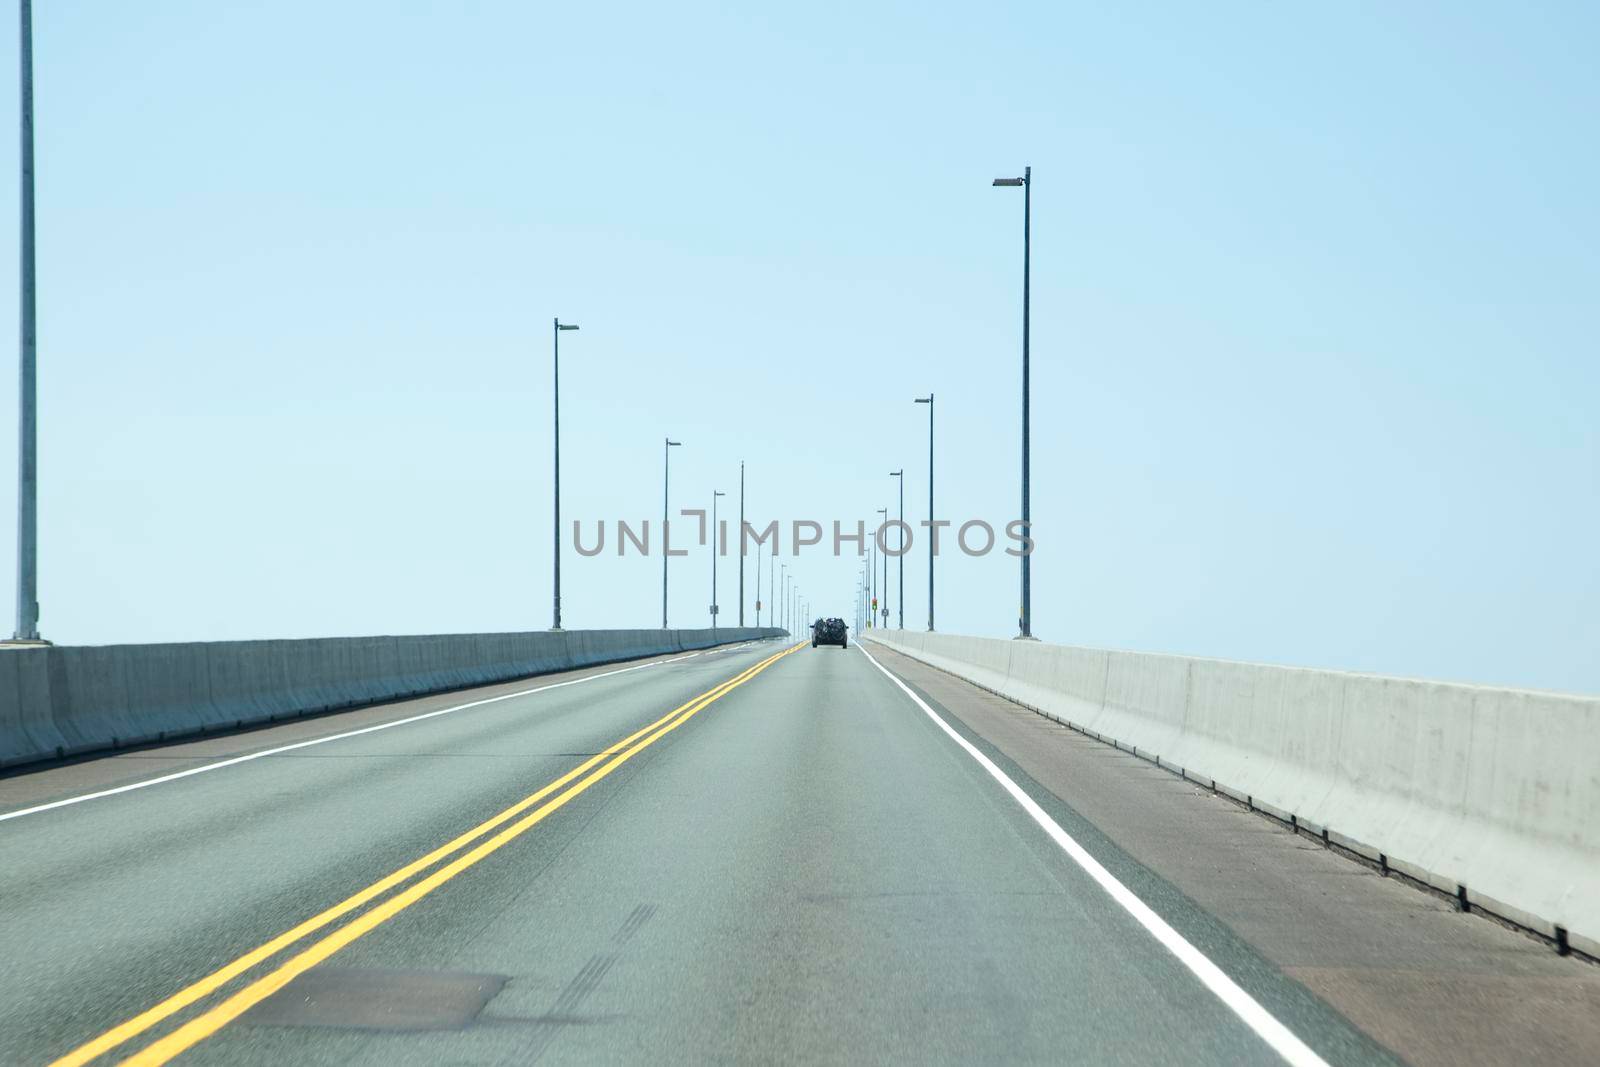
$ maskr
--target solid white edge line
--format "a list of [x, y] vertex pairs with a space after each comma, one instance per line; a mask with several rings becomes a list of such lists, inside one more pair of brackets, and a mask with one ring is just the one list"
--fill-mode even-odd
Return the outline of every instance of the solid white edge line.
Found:
[[1105, 868], [988, 757], [958, 733], [898, 677], [858, 644], [857, 648], [953, 740], [976, 760], [1081, 869], [1190, 971], [1277, 1054], [1294, 1067], [1329, 1067], [1324, 1060]]
[[[282, 753], [371, 733], [421, 721], [464, 710], [693, 658], [710, 650], [701, 650], [689, 654], [627, 667], [468, 702], [392, 721], [267, 749], [140, 781], [37, 805], [0, 814], [1, 822], [93, 800], [121, 794]], [[284, 719], [274, 723], [259, 724], [266, 726], [282, 725], [298, 720]], [[172, 744], [191, 743], [182, 739], [172, 739]]]

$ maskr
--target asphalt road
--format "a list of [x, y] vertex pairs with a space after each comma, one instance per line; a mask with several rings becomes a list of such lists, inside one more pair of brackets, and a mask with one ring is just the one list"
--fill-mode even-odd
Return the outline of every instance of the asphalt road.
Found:
[[[897, 683], [861, 651], [767, 643], [641, 665], [531, 681], [18, 776], [0, 783], [0, 1059], [7, 1063], [92, 1062], [475, 1064], [613, 1061], [1017, 1061], [1135, 1063], [1391, 1063], [1384, 1050], [1170, 883], [1133, 859], [969, 730]], [[260, 751], [269, 754], [202, 773], [6, 818], [11, 813]], [[323, 738], [431, 712], [431, 717], [322, 742]]]

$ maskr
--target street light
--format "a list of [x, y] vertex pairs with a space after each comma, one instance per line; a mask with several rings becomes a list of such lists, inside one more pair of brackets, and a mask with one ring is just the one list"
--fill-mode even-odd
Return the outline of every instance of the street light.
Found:
[[867, 595], [863, 602], [863, 609], [866, 621], [866, 628], [873, 628], [874, 624], [873, 616], [874, 612], [873, 598], [871, 589], [875, 572], [875, 567], [869, 558], [865, 563], [864, 585], [867, 591]]
[[[1024, 252], [1023, 275], [1022, 350], [1021, 507], [1022, 531], [1024, 538], [1031, 538], [1030, 505], [1030, 376], [1029, 334], [1031, 231], [1031, 166], [1027, 166], [1021, 178], [996, 178], [993, 186], [1024, 187]], [[1031, 553], [1025, 551], [1021, 557], [1021, 610], [1018, 638], [1031, 640]]]
[[662, 594], [662, 627], [665, 631], [668, 627], [668, 543], [668, 520], [670, 472], [670, 447], [681, 447], [681, 443], [664, 438], [664, 482], [662, 538], [663, 579]]
[[[880, 596], [881, 604], [879, 613], [883, 619], [883, 626], [887, 630], [887, 619], [889, 612], [887, 601], [887, 555], [875, 536], [874, 541], [879, 556], [882, 562], [882, 581], [880, 585]], [[888, 508], [877, 509], [883, 520], [879, 528], [880, 532], [887, 523]]]
[[37, 479], [36, 326], [32, 22], [32, 0], [20, 0], [20, 160], [19, 407], [17, 581], [16, 641], [39, 641], [37, 586]]
[[[738, 534], [739, 554], [739, 627], [744, 628], [745, 592], [744, 574], [745, 568], [745, 545], [743, 534], [745, 516], [744, 512], [745, 498], [745, 463], [741, 460], [740, 473], [740, 521]], [[759, 570], [756, 581], [759, 582]]]
[[898, 546], [900, 550], [897, 560], [898, 576], [897, 580], [899, 592], [898, 601], [898, 628], [904, 630], [904, 564], [906, 529], [904, 525], [904, 468], [890, 473], [890, 476], [898, 479], [899, 504], [899, 537]]
[[877, 537], [874, 537], [874, 544], [867, 545], [867, 629], [872, 629], [872, 616], [877, 613], [878, 607], [874, 602], [878, 597], [878, 560], [872, 553], [877, 545]]
[[561, 630], [561, 565], [560, 494], [559, 376], [559, 337], [561, 332], [578, 330], [579, 326], [572, 324], [561, 324], [558, 318], [553, 321], [553, 330], [554, 462], [554, 504], [553, 508], [554, 526], [554, 544], [553, 615], [552, 630]]
[[931, 524], [934, 520], [934, 453], [933, 449], [934, 435], [934, 396], [931, 392], [927, 398], [915, 398], [915, 403], [928, 405], [929, 417], [929, 470], [928, 485], [929, 495], [928, 512], [930, 528], [930, 536], [928, 560], [928, 632], [934, 632], [934, 550], [935, 532]]
[[710, 612], [713, 630], [717, 629], [717, 617], [719, 612], [717, 594], [718, 533], [717, 516], [717, 499], [727, 495], [721, 491], [714, 491], [713, 496], [712, 522], [711, 527], [712, 583], [712, 596]]

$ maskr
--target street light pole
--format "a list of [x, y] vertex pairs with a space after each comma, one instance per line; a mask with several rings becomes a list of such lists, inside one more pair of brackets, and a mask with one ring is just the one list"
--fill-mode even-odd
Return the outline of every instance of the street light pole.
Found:
[[874, 544], [867, 545], [867, 629], [871, 630], [874, 623], [873, 617], [878, 612], [878, 607], [874, 602], [878, 597], [878, 561], [874, 554], [877, 549], [877, 540], [874, 536]]
[[717, 571], [719, 542], [718, 535], [717, 510], [717, 499], [727, 495], [721, 491], [714, 491], [713, 498], [711, 533], [712, 581], [711, 617], [713, 630], [718, 629]]
[[38, 641], [37, 560], [37, 501], [36, 310], [32, 26], [32, 0], [20, 0], [20, 242], [18, 518], [17, 555], [17, 603], [15, 640]]
[[[1030, 491], [1030, 357], [1029, 348], [1030, 314], [1031, 224], [1031, 166], [1027, 166], [1021, 179], [994, 179], [994, 186], [1024, 187], [1024, 252], [1022, 361], [1021, 491], [1022, 531], [1024, 538], [1031, 538]], [[1021, 610], [1018, 638], [1031, 640], [1031, 552], [1025, 551], [1021, 557]]]
[[934, 394], [930, 393], [928, 397], [915, 399], [916, 403], [928, 405], [929, 417], [929, 467], [928, 488], [929, 494], [928, 511], [930, 527], [930, 536], [928, 560], [928, 632], [934, 632], [934, 549], [935, 531], [931, 524], [934, 520]]
[[[877, 544], [877, 537], [875, 543], [879, 557], [882, 563], [882, 580], [880, 586], [880, 597], [881, 601], [879, 614], [883, 619], [883, 627], [887, 630], [887, 617], [889, 613], [887, 601], [887, 557], [882, 544]], [[888, 508], [884, 507], [877, 510], [884, 519], [880, 525], [880, 532], [887, 523]]]
[[561, 630], [561, 559], [560, 502], [560, 443], [559, 420], [559, 338], [561, 332], [578, 330], [578, 325], [562, 325], [557, 317], [553, 323], [553, 357], [554, 447], [553, 451], [554, 475], [553, 479], [554, 493], [553, 517], [554, 521], [553, 553], [554, 561], [552, 630]]
[[745, 464], [741, 460], [740, 475], [740, 521], [738, 534], [739, 552], [739, 626], [743, 629], [745, 622], [744, 614], [745, 606], [745, 584], [744, 580], [745, 566], [745, 546], [743, 534], [745, 515]]
[[665, 631], [668, 627], [668, 527], [669, 490], [670, 480], [670, 447], [680, 447], [681, 443], [664, 438], [664, 479], [663, 502], [663, 520], [661, 536], [663, 567], [662, 592], [662, 627]]
[[898, 479], [899, 505], [899, 535], [898, 546], [900, 550], [897, 560], [898, 578], [898, 628], [904, 630], [904, 564], [906, 529], [904, 525], [904, 472], [903, 468], [889, 474]]
[[864, 560], [864, 571], [862, 579], [863, 597], [861, 607], [864, 623], [863, 629], [868, 629], [872, 627], [871, 585], [873, 569], [870, 560]]

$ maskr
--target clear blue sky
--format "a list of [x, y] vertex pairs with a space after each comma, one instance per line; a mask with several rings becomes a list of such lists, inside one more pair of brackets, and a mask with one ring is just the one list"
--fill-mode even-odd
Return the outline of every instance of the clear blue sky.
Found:
[[[939, 511], [1002, 523], [1016, 514], [1021, 192], [989, 188], [992, 177], [1035, 167], [1035, 628], [1046, 640], [1600, 692], [1600, 449], [1595, 418], [1600, 348], [1599, 8], [1591, 4], [1021, 4], [591, 5], [46, 1], [36, 10], [40, 307], [42, 632], [61, 643], [541, 628], [549, 619], [549, 319], [576, 320], [563, 360], [567, 516], [656, 516], [663, 434], [676, 435], [674, 504], [704, 505], [749, 463], [749, 511], [762, 517], [866, 518], [894, 497], [889, 469], [906, 467], [908, 519], [925, 517], [925, 392], [939, 395]], [[567, 559], [568, 626], [656, 625], [657, 560]], [[1005, 636], [1017, 617], [1016, 561], [950, 555], [940, 561], [939, 628]], [[807, 555], [795, 567], [818, 613], [849, 615], [856, 564]], [[703, 553], [674, 563], [673, 622], [703, 622], [711, 567]], [[907, 620], [925, 617], [921, 553], [908, 560]], [[14, 471], [15, 410], [0, 404], [0, 470]], [[0, 198], [15, 203], [15, 138], [0, 152]], [[0, 290], [15, 291], [15, 256], [0, 261]], [[0, 108], [15, 116], [15, 78], [5, 78]]]

